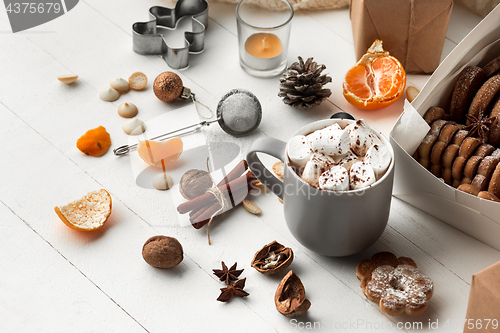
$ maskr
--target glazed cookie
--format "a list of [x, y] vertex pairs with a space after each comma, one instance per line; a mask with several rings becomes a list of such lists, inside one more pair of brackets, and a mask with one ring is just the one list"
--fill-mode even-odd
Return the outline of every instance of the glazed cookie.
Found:
[[472, 179], [471, 185], [477, 187], [480, 191], [484, 191], [488, 189], [489, 182], [494, 171], [496, 167], [500, 161], [500, 149], [497, 149], [489, 156], [484, 157], [479, 166], [477, 172], [476, 176]]
[[[477, 119], [481, 119], [485, 116], [485, 112], [488, 106], [495, 96], [500, 90], [500, 75], [495, 75], [486, 81], [477, 92], [469, 108], [468, 115], [470, 117], [474, 117]], [[472, 122], [468, 119], [466, 123], [468, 125]]]
[[471, 137], [468, 137], [463, 140], [459, 150], [458, 155], [453, 163], [452, 170], [453, 183], [453, 187], [458, 187], [463, 177], [463, 172], [466, 164], [468, 160], [474, 153], [480, 144], [481, 143], [479, 139]]
[[438, 138], [433, 147], [431, 151], [430, 157], [431, 165], [431, 171], [436, 177], [440, 177], [441, 173], [442, 165], [441, 158], [446, 148], [452, 140], [456, 132], [459, 130], [457, 126], [451, 123], [448, 123], [442, 128]]
[[500, 202], [500, 199], [496, 196], [488, 191], [479, 191], [479, 189], [469, 184], [463, 184], [458, 187], [458, 191], [459, 190], [472, 195], [477, 196], [480, 198], [492, 201]]
[[419, 159], [419, 163], [427, 169], [430, 169], [430, 157], [431, 151], [434, 145], [438, 138], [439, 134], [441, 130], [448, 122], [444, 120], [435, 120], [431, 125], [431, 129], [421, 143], [418, 149]]
[[484, 199], [493, 201], [500, 202], [500, 199], [496, 196], [488, 191], [481, 191], [480, 193], [479, 191], [478, 197]]
[[461, 73], [455, 85], [452, 96], [450, 108], [451, 119], [459, 123], [463, 122], [465, 120], [465, 116], [476, 93], [485, 81], [486, 77], [485, 72], [480, 67], [473, 66], [469, 67], [466, 67]]
[[446, 148], [443, 154], [441, 159], [443, 167], [442, 171], [442, 175], [441, 175], [444, 180], [446, 184], [451, 185], [453, 184], [452, 170], [453, 163], [457, 155], [461, 145], [463, 141], [468, 135], [468, 131], [464, 130], [459, 130], [455, 135], [452, 140], [451, 144]]
[[478, 188], [469, 184], [461, 184], [457, 189], [466, 193], [476, 196], [478, 196], [479, 192], [480, 192]]
[[433, 281], [426, 276], [420, 273], [412, 259], [404, 257], [397, 258], [394, 254], [387, 252], [376, 253], [370, 260], [364, 260], [358, 264], [356, 272], [358, 278], [362, 281], [361, 286], [365, 295], [372, 301], [378, 303], [382, 311], [390, 315], [395, 316], [405, 313], [409, 315], [418, 315], [425, 311], [427, 307], [427, 301], [432, 297], [433, 291]]
[[488, 186], [488, 192], [489, 192], [497, 197], [500, 197], [500, 162], [495, 168]]
[[500, 71], [500, 57], [494, 59], [483, 67], [483, 69], [485, 73], [488, 77], [494, 74], [499, 71]]
[[499, 120], [500, 114], [500, 96], [499, 96], [493, 105], [489, 117], [496, 117], [496, 118], [493, 123], [490, 127], [489, 135], [488, 139], [490, 144], [497, 148], [499, 147], [500, 143], [500, 118]]
[[429, 126], [430, 125], [435, 121], [437, 120], [441, 120], [445, 118], [445, 110], [439, 107], [430, 107], [426, 112], [423, 117]]
[[466, 164], [464, 168], [463, 176], [461, 184], [470, 184], [477, 172], [477, 170], [483, 158], [490, 155], [496, 149], [492, 145], [486, 144], [481, 144], [477, 149], [474, 154], [474, 155], [470, 157]]

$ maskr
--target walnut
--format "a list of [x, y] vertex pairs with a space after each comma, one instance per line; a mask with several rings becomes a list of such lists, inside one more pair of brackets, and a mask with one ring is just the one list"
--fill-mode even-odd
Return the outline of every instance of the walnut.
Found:
[[179, 185], [179, 190], [182, 196], [188, 200], [190, 200], [204, 194], [207, 190], [213, 186], [213, 182], [208, 172], [202, 170], [192, 169], [186, 172], [181, 178]]
[[148, 239], [143, 246], [142, 253], [144, 260], [150, 265], [157, 268], [171, 268], [177, 266], [183, 259], [183, 251], [182, 246], [176, 238], [160, 235], [158, 236], [154, 236]]
[[268, 275], [278, 273], [282, 271], [288, 267], [292, 262], [294, 257], [292, 249], [288, 248], [277, 242], [274, 241], [266, 245], [255, 254], [253, 259], [251, 263], [251, 266], [261, 273]]
[[278, 311], [283, 315], [287, 317], [295, 317], [301, 315], [307, 311], [311, 305], [310, 301], [305, 298], [305, 289], [300, 279], [293, 271], [289, 271], [285, 277], [283, 278], [278, 287], [275, 294], [275, 304]]

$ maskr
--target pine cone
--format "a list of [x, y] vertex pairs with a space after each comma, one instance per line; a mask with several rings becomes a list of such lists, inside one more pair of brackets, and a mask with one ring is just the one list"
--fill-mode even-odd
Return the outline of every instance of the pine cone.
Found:
[[289, 66], [280, 81], [280, 91], [278, 95], [283, 98], [284, 103], [297, 108], [308, 109], [318, 105], [331, 95], [331, 89], [322, 89], [322, 86], [329, 82], [332, 82], [332, 78], [326, 75], [319, 75], [327, 67], [324, 65], [319, 65], [310, 58], [304, 63], [303, 59], [299, 56], [299, 62], [294, 63]]

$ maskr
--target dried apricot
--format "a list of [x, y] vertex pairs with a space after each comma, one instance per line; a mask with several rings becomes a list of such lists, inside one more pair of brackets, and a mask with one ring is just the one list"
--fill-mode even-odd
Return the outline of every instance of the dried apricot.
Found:
[[110, 146], [111, 142], [110, 135], [102, 125], [98, 127], [88, 131], [82, 136], [78, 140], [76, 145], [78, 149], [82, 152], [87, 155], [94, 156], [98, 157], [104, 155]]

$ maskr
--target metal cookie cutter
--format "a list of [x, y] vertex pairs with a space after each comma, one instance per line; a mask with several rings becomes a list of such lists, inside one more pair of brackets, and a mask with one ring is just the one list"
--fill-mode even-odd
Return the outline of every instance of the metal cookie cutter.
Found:
[[[134, 23], [132, 27], [133, 33], [133, 50], [139, 54], [148, 55], [155, 55], [160, 54], [169, 66], [173, 69], [183, 69], [188, 67], [189, 63], [189, 53], [201, 53], [204, 49], [204, 43], [205, 31], [208, 24], [208, 2], [205, 0], [179, 0], [174, 9], [158, 6], [151, 7], [149, 11], [152, 20], [147, 22], [140, 22]], [[185, 39], [185, 46], [180, 48], [172, 48], [168, 46], [162, 34], [157, 34], [157, 26], [164, 27], [170, 29], [175, 29], [179, 20], [187, 16], [191, 16], [192, 24], [192, 31], [187, 31], [184, 33]]]

